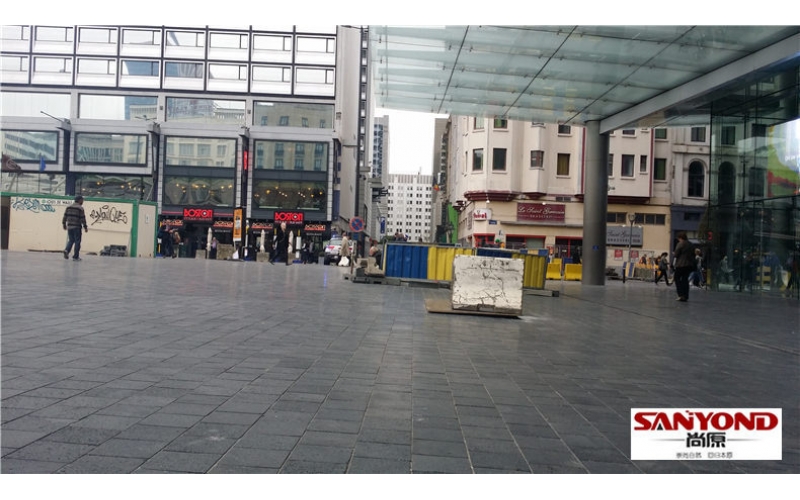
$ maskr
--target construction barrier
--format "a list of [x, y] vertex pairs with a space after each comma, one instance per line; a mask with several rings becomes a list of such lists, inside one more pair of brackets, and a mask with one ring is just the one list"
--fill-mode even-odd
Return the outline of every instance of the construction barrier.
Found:
[[524, 259], [523, 288], [544, 289], [546, 274], [546, 257], [521, 251], [492, 248], [482, 248], [443, 246], [396, 242], [389, 242], [386, 246], [384, 261], [385, 277], [390, 278], [400, 278], [437, 281], [452, 281], [452, 273], [453, 261], [457, 255], [474, 255], [487, 257]]
[[546, 279], [551, 280], [561, 280], [561, 264], [552, 262], [547, 264]]
[[581, 281], [582, 277], [582, 264], [565, 264], [564, 269], [564, 279], [568, 281]]

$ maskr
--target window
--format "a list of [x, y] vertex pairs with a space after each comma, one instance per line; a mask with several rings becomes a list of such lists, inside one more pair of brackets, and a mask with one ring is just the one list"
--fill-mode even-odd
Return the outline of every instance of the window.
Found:
[[235, 188], [231, 178], [168, 176], [164, 175], [164, 205], [207, 205], [229, 207], [233, 206], [235, 194]]
[[483, 166], [483, 149], [473, 149], [473, 162], [472, 171], [481, 171]]
[[623, 129], [622, 131], [622, 135], [625, 136], [635, 136], [635, 129]]
[[756, 167], [749, 169], [748, 176], [748, 195], [754, 197], [764, 197], [764, 184], [765, 174], [764, 169]]
[[704, 189], [705, 173], [703, 165], [699, 162], [695, 161], [690, 164], [688, 174], [688, 185], [687, 196], [701, 198], [704, 196]]
[[570, 155], [568, 154], [559, 153], [557, 157], [557, 176], [569, 176], [570, 172]]
[[[236, 139], [169, 136], [166, 140], [167, 150], [165, 165], [211, 166], [210, 153], [216, 150], [216, 155], [213, 163], [220, 162], [224, 168], [234, 168], [236, 163]], [[178, 154], [173, 153], [177, 150]]]
[[123, 76], [159, 76], [160, 72], [160, 65], [158, 61], [142, 60], [137, 60], [123, 59], [121, 62], [121, 71]]
[[295, 157], [294, 165], [294, 169], [297, 170], [304, 170], [304, 159], [301, 157]]
[[245, 34], [234, 34], [212, 33], [211, 32], [209, 45], [213, 48], [238, 49], [248, 49], [249, 36]]
[[666, 181], [667, 175], [666, 177], [666, 172], [667, 160], [664, 158], [654, 158], [654, 180], [661, 181]]
[[152, 190], [152, 177], [148, 176], [126, 176], [94, 174], [80, 174], [76, 176], [75, 185], [75, 194], [80, 194], [87, 197], [95, 197], [125, 199], [147, 199], [146, 197]]
[[544, 168], [543, 157], [545, 152], [541, 150], [535, 150], [531, 152], [531, 162], [530, 164], [531, 168]]
[[166, 40], [168, 46], [199, 47], [205, 47], [205, 34], [198, 32], [189, 32], [173, 31], [167, 31]]
[[616, 223], [623, 224], [627, 224], [627, 214], [624, 212], [607, 212], [607, 223], [618, 224]]
[[295, 146], [295, 154], [298, 155], [303, 155], [305, 152], [305, 144], [303, 143], [296, 143]]
[[39, 26], [34, 29], [36, 29], [35, 40], [38, 41], [61, 42], [73, 42], [73, 28], [57, 27], [45, 27]]
[[607, 172], [609, 177], [613, 177], [613, 163], [614, 155], [609, 153], [608, 157]]
[[507, 150], [504, 148], [493, 148], [493, 154], [492, 171], [506, 171], [506, 158]]
[[655, 129], [655, 139], [658, 140], [666, 140], [667, 138], [667, 129], [665, 128], [659, 128]]
[[635, 155], [622, 155], [622, 168], [621, 177], [634, 177], [634, 163]]
[[307, 128], [309, 127], [309, 123], [308, 118], [304, 117], [302, 117], [301, 120], [301, 125], [303, 128]]
[[279, 142], [275, 144], [275, 155], [276, 157], [280, 157], [284, 156], [284, 144]]
[[125, 45], [159, 45], [160, 43], [161, 34], [160, 30], [123, 29], [122, 34], [122, 43]]
[[706, 131], [705, 127], [691, 127], [691, 142], [705, 142], [706, 138]]
[[204, 76], [204, 67], [203, 63], [173, 62], [165, 62], [165, 76], [168, 77], [187, 78], [202, 79]]
[[279, 170], [283, 170], [284, 167], [283, 158], [278, 158], [276, 157], [274, 161], [274, 169]]
[[558, 127], [558, 134], [563, 135], [570, 135], [571, 133], [571, 127], [572, 126], [559, 124]]
[[59, 137], [57, 132], [21, 131], [23, 130], [3, 130], [0, 133], [0, 144], [2, 147], [2, 152], [11, 156], [13, 160], [19, 163], [28, 162], [38, 164], [41, 158], [49, 162], [53, 162], [57, 161], [57, 157]]
[[75, 164], [109, 164], [146, 165], [147, 152], [147, 143], [148, 139], [146, 135], [101, 134], [89, 133], [76, 133]]
[[721, 130], [721, 145], [736, 145], [736, 126], [723, 126]]
[[507, 129], [507, 119], [497, 118], [495, 118], [493, 122], [493, 128], [496, 129]]
[[476, 117], [475, 119], [474, 117], [474, 130], [480, 130], [484, 129], [484, 118], [480, 117]]
[[289, 124], [289, 116], [284, 116], [281, 116], [279, 120], [279, 126], [288, 126]]
[[167, 121], [184, 121], [196, 123], [211, 123], [216, 124], [220, 123], [239, 124], [245, 124], [245, 101], [231, 101], [206, 99], [168, 98], [166, 113]]

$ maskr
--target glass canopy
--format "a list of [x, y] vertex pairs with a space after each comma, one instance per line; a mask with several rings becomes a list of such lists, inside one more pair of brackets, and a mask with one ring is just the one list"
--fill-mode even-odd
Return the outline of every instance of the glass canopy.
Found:
[[[373, 92], [379, 107], [465, 116], [499, 116], [511, 119], [558, 123], [584, 123], [591, 120], [604, 120], [652, 99], [660, 99], [658, 105], [623, 116], [624, 124], [645, 126], [708, 123], [710, 118], [697, 96], [711, 92], [730, 82], [722, 72], [695, 90], [695, 94], [683, 91], [665, 101], [662, 93], [702, 79], [710, 74], [778, 43], [789, 40], [789, 48], [783, 55], [759, 54], [759, 70], [792, 58], [800, 58], [800, 27], [794, 26], [369, 26]], [[741, 80], [745, 75], [734, 73], [733, 78]]]

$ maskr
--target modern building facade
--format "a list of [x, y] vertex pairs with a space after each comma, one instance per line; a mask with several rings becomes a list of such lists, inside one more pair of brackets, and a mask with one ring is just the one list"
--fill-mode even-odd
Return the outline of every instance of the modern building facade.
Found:
[[228, 27], [112, 26], [2, 26], [2, 72], [0, 82], [2, 105], [2, 150], [20, 166], [22, 171], [2, 173], [2, 191], [156, 200], [162, 222], [179, 229], [189, 240], [204, 238], [210, 229], [224, 243], [232, 243], [235, 213], [240, 209], [243, 220], [242, 244], [256, 245], [262, 231], [271, 232], [276, 223], [287, 222], [295, 235], [320, 243], [357, 214], [358, 167], [367, 155], [364, 119], [370, 101], [358, 98], [364, 94], [366, 29], [341, 27], [267, 26]]
[[389, 174], [387, 230], [387, 236], [392, 239], [397, 232], [410, 242], [429, 242], [431, 237], [432, 193], [433, 176], [429, 175], [401, 174]]

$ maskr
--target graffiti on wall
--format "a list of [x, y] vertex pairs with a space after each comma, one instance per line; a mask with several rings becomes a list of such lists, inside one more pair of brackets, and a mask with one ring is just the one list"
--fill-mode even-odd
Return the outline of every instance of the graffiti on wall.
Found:
[[90, 225], [94, 226], [95, 224], [107, 222], [117, 224], [128, 224], [128, 219], [127, 212], [122, 211], [111, 205], [105, 205], [91, 210], [89, 217], [91, 221]]
[[42, 200], [36, 198], [17, 198], [15, 202], [11, 205], [14, 210], [24, 210], [36, 213], [45, 212], [55, 212], [55, 209], [50, 202], [55, 200], [42, 201]]

